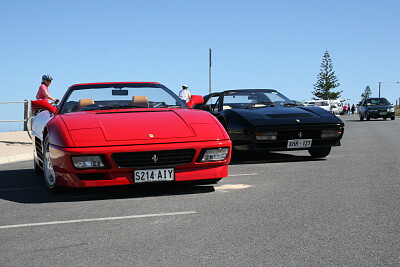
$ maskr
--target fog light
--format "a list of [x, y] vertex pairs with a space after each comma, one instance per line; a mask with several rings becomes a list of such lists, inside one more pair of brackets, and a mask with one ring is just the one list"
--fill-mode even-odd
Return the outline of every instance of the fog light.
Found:
[[277, 140], [277, 132], [256, 132], [255, 135], [256, 135], [256, 139], [259, 140]]
[[332, 138], [336, 138], [340, 137], [341, 133], [342, 135], [342, 130], [340, 129], [336, 129], [334, 130], [322, 130], [321, 133], [321, 138], [326, 138], [324, 139]]
[[208, 162], [221, 161], [225, 160], [228, 157], [229, 153], [229, 148], [211, 148], [205, 150], [204, 154], [201, 159], [200, 162]]
[[88, 169], [105, 168], [105, 164], [103, 162], [102, 158], [98, 155], [92, 156], [94, 155], [90, 156], [72, 156], [72, 161], [75, 168], [80, 169]]

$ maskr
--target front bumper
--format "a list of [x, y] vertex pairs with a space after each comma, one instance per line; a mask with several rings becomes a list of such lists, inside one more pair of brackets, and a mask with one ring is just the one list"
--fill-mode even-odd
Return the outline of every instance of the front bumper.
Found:
[[[313, 148], [322, 148], [326, 147], [339, 146], [341, 145], [340, 141], [343, 136], [344, 130], [344, 126], [340, 124], [338, 125], [321, 125], [319, 126], [305, 125], [297, 127], [290, 126], [276, 127], [261, 127], [248, 129], [237, 135], [232, 140], [234, 150], [255, 150], [276, 151], [307, 150]], [[297, 140], [305, 139], [312, 140], [311, 147], [303, 148], [288, 148], [288, 140]], [[255, 132], [277, 132], [276, 140], [257, 140]], [[340, 136], [333, 138], [322, 138], [322, 130], [340, 130], [341, 132]]]
[[[231, 156], [231, 140], [224, 140], [220, 141], [213, 141], [193, 143], [181, 143], [125, 146], [99, 147], [75, 148], [62, 148], [54, 146], [50, 146], [50, 154], [57, 180], [57, 184], [61, 186], [74, 187], [90, 187], [103, 186], [126, 185], [135, 184], [133, 175], [135, 169], [141, 169], [174, 168], [175, 172], [175, 182], [208, 179], [213, 179], [222, 178], [228, 176], [228, 166]], [[192, 160], [188, 163], [181, 165], [170, 165], [139, 167], [131, 168], [119, 167], [115, 162], [113, 158], [114, 153], [154, 151], [188, 149], [195, 149], [195, 153]], [[79, 155], [101, 155], [106, 164], [105, 168], [81, 170], [75, 168], [72, 163], [71, 156], [76, 156]], [[201, 155], [203, 148], [217, 148], [220, 147], [229, 147], [230, 151], [227, 159], [222, 161], [201, 163], [196, 161]]]
[[389, 112], [385, 110], [368, 110], [367, 113], [371, 118], [390, 118], [395, 116], [395, 112]]

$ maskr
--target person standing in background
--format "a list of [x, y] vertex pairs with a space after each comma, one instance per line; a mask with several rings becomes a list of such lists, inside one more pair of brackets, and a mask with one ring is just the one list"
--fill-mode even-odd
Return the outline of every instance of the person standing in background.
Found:
[[355, 105], [353, 104], [351, 108], [351, 114], [354, 114], [355, 112]]
[[182, 89], [179, 93], [179, 98], [185, 102], [185, 103], [189, 101], [191, 96], [191, 95], [188, 89], [190, 87], [187, 85], [182, 85]]
[[38, 90], [36, 97], [37, 100], [49, 100], [49, 99], [53, 101], [58, 102], [58, 100], [54, 98], [50, 95], [48, 87], [49, 87], [53, 79], [50, 75], [43, 75], [42, 78], [42, 82]]

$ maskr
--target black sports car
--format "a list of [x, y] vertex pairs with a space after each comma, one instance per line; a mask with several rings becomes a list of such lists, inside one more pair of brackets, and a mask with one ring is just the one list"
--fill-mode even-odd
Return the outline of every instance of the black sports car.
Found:
[[342, 138], [344, 130], [344, 123], [337, 117], [331, 113], [319, 107], [309, 106], [298, 106], [291, 100], [275, 90], [269, 89], [242, 89], [240, 90], [229, 90], [211, 94], [204, 96], [204, 104], [195, 105], [194, 108], [208, 111], [215, 115], [221, 123], [226, 129], [232, 141], [234, 150], [239, 151], [259, 150], [272, 151], [301, 150], [308, 150], [312, 157], [326, 157], [330, 152], [332, 146], [340, 146], [340, 139]]

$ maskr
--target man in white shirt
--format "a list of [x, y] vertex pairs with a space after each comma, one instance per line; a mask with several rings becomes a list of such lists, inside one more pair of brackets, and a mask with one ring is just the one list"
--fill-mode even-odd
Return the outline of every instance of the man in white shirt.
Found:
[[189, 86], [187, 85], [182, 85], [182, 89], [179, 93], [179, 98], [184, 101], [187, 102], [190, 100], [191, 95], [188, 89]]

